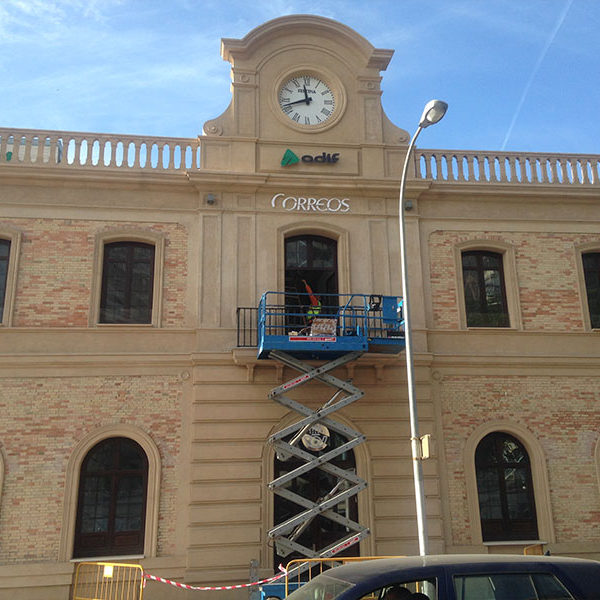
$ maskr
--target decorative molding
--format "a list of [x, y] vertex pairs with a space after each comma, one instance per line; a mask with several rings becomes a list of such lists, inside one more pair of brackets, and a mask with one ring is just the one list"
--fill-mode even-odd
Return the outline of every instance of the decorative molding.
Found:
[[58, 561], [66, 561], [72, 558], [78, 503], [80, 472], [83, 461], [90, 450], [102, 440], [112, 437], [127, 437], [137, 442], [146, 453], [148, 460], [148, 481], [144, 545], [144, 557], [155, 557], [157, 550], [159, 506], [161, 475], [161, 465], [160, 452], [151, 437], [144, 431], [134, 426], [124, 423], [116, 423], [106, 425], [86, 435], [77, 445], [69, 457], [66, 470], [63, 513], [63, 525], [61, 529]]
[[485, 436], [494, 432], [504, 432], [514, 436], [523, 444], [529, 456], [530, 462], [538, 526], [538, 537], [549, 543], [555, 542], [555, 536], [546, 460], [542, 447], [533, 434], [527, 429], [521, 425], [510, 421], [498, 420], [482, 424], [473, 431], [466, 441], [463, 453], [463, 461], [468, 510], [472, 543], [476, 545], [483, 545], [475, 464], [475, 452], [478, 445]]

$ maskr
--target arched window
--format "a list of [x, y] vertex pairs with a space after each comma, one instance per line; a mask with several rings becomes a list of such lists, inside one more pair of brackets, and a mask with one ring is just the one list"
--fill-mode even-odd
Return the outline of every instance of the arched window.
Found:
[[510, 327], [504, 277], [503, 260], [502, 254], [494, 252], [480, 250], [462, 251], [462, 266], [466, 319], [467, 327]]
[[524, 447], [515, 437], [503, 432], [493, 432], [484, 437], [478, 444], [475, 454], [476, 477], [483, 542], [493, 541], [534, 540], [539, 539], [530, 462], [528, 454]]
[[73, 557], [77, 558], [84, 557], [113, 556], [137, 554], [143, 554], [148, 480], [148, 459], [142, 447], [136, 442], [128, 438], [120, 437], [106, 438], [94, 446], [87, 454], [82, 464], [80, 475], [77, 516]]
[[582, 254], [587, 300], [590, 318], [590, 324], [593, 329], [600, 329], [600, 252], [588, 252]]
[[[324, 498], [334, 490], [339, 492], [343, 489], [335, 489], [339, 484], [339, 478], [318, 468], [313, 469], [293, 479], [283, 486], [285, 490], [296, 494], [313, 502]], [[342, 538], [348, 531], [344, 525], [318, 514], [301, 532], [293, 541], [316, 551], [322, 550]], [[294, 502], [276, 494], [274, 501], [274, 526], [283, 523], [303, 510]], [[335, 431], [329, 431], [326, 446], [318, 450], [299, 442], [303, 450], [309, 451], [317, 457], [348, 442], [346, 438]], [[357, 496], [354, 495], [336, 505], [333, 510], [341, 516], [358, 522], [358, 507]], [[274, 479], [306, 464], [301, 460], [293, 456], [285, 461], [280, 460], [276, 456], [274, 460]], [[356, 471], [356, 464], [354, 452], [350, 449], [331, 460], [330, 464], [345, 470]], [[291, 560], [304, 557], [301, 553], [280, 554], [276, 544], [274, 550], [274, 565], [286, 564]], [[357, 556], [360, 547], [356, 544], [341, 552], [339, 556]]]
[[99, 323], [142, 324], [152, 322], [153, 297], [154, 293], [154, 275], [155, 249], [154, 245], [140, 242], [121, 241], [104, 244]]

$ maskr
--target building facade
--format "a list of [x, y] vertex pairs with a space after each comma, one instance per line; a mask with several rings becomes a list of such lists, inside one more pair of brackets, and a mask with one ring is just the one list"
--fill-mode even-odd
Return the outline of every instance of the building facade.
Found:
[[[258, 27], [242, 39], [223, 39], [221, 54], [232, 66], [232, 101], [226, 112], [204, 125], [204, 135], [191, 139], [0, 129], [1, 426], [0, 434], [0, 597], [67, 599], [77, 562], [86, 559], [141, 563], [148, 573], [196, 585], [230, 585], [255, 579], [272, 575], [279, 559], [268, 533], [285, 511], [267, 484], [286, 470], [267, 440], [299, 417], [268, 397], [271, 390], [294, 375], [280, 361], [257, 359], [256, 308], [263, 292], [302, 293], [306, 281], [316, 294], [401, 295], [397, 186], [410, 135], [389, 122], [381, 107], [381, 76], [392, 56], [338, 22], [309, 15], [280, 18]], [[418, 408], [422, 432], [433, 436], [432, 456], [423, 462], [430, 552], [519, 552], [537, 542], [553, 553], [600, 558], [600, 157], [417, 149], [409, 176], [406, 211]], [[363, 389], [365, 397], [340, 411], [338, 420], [367, 437], [343, 459], [369, 486], [339, 510], [371, 530], [351, 551], [361, 555], [398, 555], [418, 552], [404, 356], [365, 353], [337, 374]], [[328, 386], [315, 382], [296, 391], [297, 401], [315, 409], [328, 402]], [[309, 535], [316, 551], [332, 541], [327, 529], [316, 524]], [[145, 597], [177, 597], [184, 592], [149, 582]], [[307, 484], [322, 494], [320, 478], [308, 476]]]

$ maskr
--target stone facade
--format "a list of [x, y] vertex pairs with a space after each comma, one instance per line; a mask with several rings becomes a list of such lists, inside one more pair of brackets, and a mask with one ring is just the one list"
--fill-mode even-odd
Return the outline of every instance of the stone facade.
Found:
[[[256, 350], [237, 340], [237, 308], [255, 307], [264, 291], [285, 289], [284, 241], [294, 235], [319, 235], [337, 242], [337, 284], [340, 293], [401, 294], [397, 212], [399, 175], [409, 139], [407, 132], [392, 125], [381, 108], [381, 76], [393, 52], [375, 48], [346, 26], [318, 17], [292, 15], [264, 24], [240, 40], [223, 39], [222, 56], [232, 64], [232, 104], [222, 115], [207, 123], [199, 139], [152, 140], [130, 136], [0, 130], [0, 238], [12, 240], [0, 342], [0, 482], [0, 597], [68, 599], [76, 562], [73, 558], [80, 470], [87, 453], [104, 439], [121, 436], [135, 440], [148, 456], [148, 489], [143, 554], [108, 559], [141, 563], [148, 573], [196, 585], [229, 585], [248, 581], [250, 561], [257, 561], [257, 578], [273, 575], [273, 552], [267, 532], [273, 525], [273, 496], [267, 487], [273, 476], [275, 455], [267, 443], [269, 436], [294, 421], [293, 415], [267, 397], [271, 389], [294, 375], [275, 360], [256, 360]], [[520, 552], [532, 541], [555, 553], [600, 557], [600, 440], [598, 331], [590, 327], [580, 253], [600, 250], [598, 195], [599, 157], [542, 157], [555, 180], [484, 175], [487, 154], [417, 150], [406, 190], [412, 207], [406, 213], [419, 415], [422, 432], [433, 434], [433, 454], [424, 463], [430, 552]], [[357, 473], [369, 483], [358, 497], [359, 518], [372, 532], [360, 545], [360, 555], [412, 554], [418, 552], [404, 357], [366, 354], [337, 373], [365, 390], [364, 398], [341, 411], [339, 419], [368, 437], [355, 451]], [[522, 443], [530, 457], [539, 539], [483, 542], [473, 453], [484, 435], [496, 431], [508, 432]], [[144, 242], [155, 246], [153, 309], [150, 324], [99, 324], [103, 246], [114, 241]], [[471, 249], [490, 250], [502, 254], [510, 327], [466, 327], [460, 252]], [[330, 123], [313, 130], [290, 122], [277, 104], [278, 85], [300, 68], [325, 77], [337, 94], [337, 113]], [[296, 399], [315, 409], [328, 400], [327, 387], [317, 384], [300, 389]], [[299, 156], [339, 155], [336, 162], [280, 164], [287, 149]], [[149, 582], [145, 598], [181, 598], [179, 591]], [[583, 166], [579, 180], [555, 179], [574, 160]], [[102, 164], [81, 148], [109, 147], [112, 161]], [[527, 163], [531, 157], [508, 154], [500, 171]], [[441, 177], [443, 160], [468, 165]], [[119, 144], [135, 147], [135, 161], [118, 155]], [[153, 160], [157, 148], [168, 148], [169, 162]], [[40, 140], [61, 151], [37, 153]]]

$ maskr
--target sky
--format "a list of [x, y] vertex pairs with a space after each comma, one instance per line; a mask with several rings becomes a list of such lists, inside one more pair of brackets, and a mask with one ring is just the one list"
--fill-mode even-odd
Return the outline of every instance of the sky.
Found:
[[364, 36], [373, 46], [396, 51], [386, 71], [382, 72], [383, 107], [393, 123], [413, 133], [426, 101], [436, 97], [449, 103], [448, 113], [439, 124], [424, 131], [417, 144], [423, 148], [600, 154], [600, 0], [327, 0], [310, 3], [305, 0], [0, 0], [0, 68], [2, 105], [0, 127], [193, 138], [202, 132], [203, 123], [220, 115], [230, 102], [230, 65], [220, 58], [220, 38], [241, 38], [267, 20], [290, 14], [314, 14], [338, 20]]

